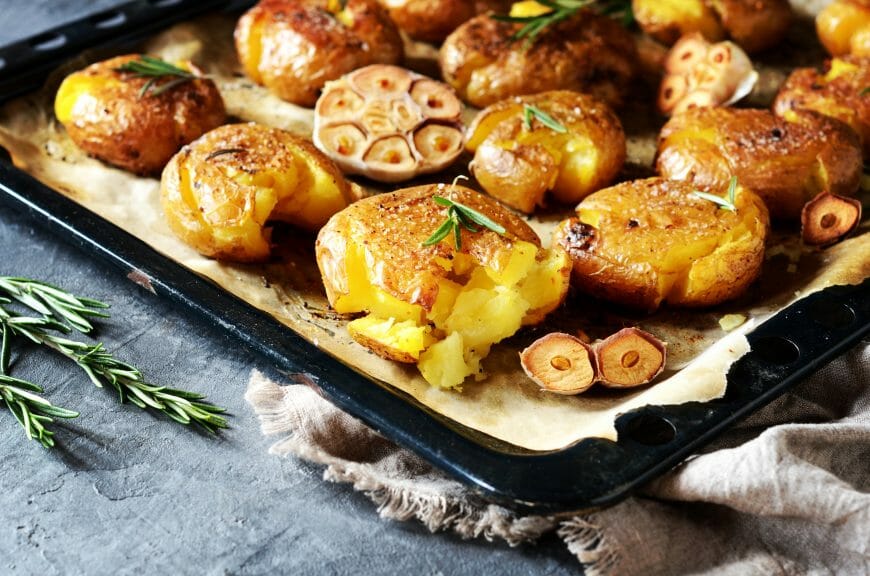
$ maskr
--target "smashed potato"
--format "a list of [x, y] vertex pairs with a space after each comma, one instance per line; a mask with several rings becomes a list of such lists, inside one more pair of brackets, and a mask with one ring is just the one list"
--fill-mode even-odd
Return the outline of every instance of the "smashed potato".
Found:
[[699, 31], [707, 40], [714, 42], [729, 38], [748, 52], [758, 52], [774, 46], [784, 38], [790, 24], [792, 15], [789, 0], [632, 0], [633, 13], [641, 28], [656, 39], [670, 46], [683, 35]]
[[181, 150], [167, 165], [161, 180], [161, 203], [171, 229], [185, 242], [204, 255], [222, 260], [249, 262], [266, 260], [270, 253], [270, 230], [268, 223], [272, 221], [286, 222], [310, 231], [317, 231], [332, 215], [345, 207], [352, 198], [349, 186], [336, 166], [309, 142], [280, 129], [250, 123], [224, 126], [210, 132]]
[[764, 199], [772, 218], [798, 220], [804, 204], [821, 191], [827, 190], [839, 195], [853, 195], [859, 186], [862, 170], [862, 153], [858, 136], [842, 122], [811, 111], [790, 111], [783, 119], [766, 109], [695, 108], [671, 118], [661, 131], [656, 165], [658, 173], [667, 178], [690, 181], [702, 189], [720, 189], [726, 186], [732, 176], [736, 176], [741, 185], [754, 191]]
[[849, 54], [859, 56], [870, 56], [870, 0], [836, 0], [820, 11], [816, 18], [816, 28], [819, 39], [832, 56], [841, 56]]
[[[144, 78], [117, 69], [142, 57], [136, 54], [120, 56], [93, 64], [66, 77], [58, 90], [55, 100], [55, 115], [73, 141], [88, 154], [110, 164], [141, 175], [157, 174], [181, 147], [223, 123], [226, 115], [223, 101], [214, 83], [207, 78], [192, 78], [179, 82], [177, 78]], [[151, 88], [145, 88], [148, 81], [152, 81]]]
[[[469, 128], [468, 150], [475, 154], [469, 168], [483, 188], [490, 194], [510, 206], [526, 213], [532, 213], [537, 206], [544, 204], [545, 195], [549, 190], [558, 202], [575, 204], [588, 194], [610, 183], [621, 169], [626, 155], [625, 137], [619, 120], [608, 106], [591, 96], [569, 91], [554, 91], [504, 100], [481, 111]], [[548, 126], [536, 115], [538, 110], [557, 122], [557, 126]]]
[[870, 86], [870, 58], [847, 57], [831, 59], [822, 72], [812, 68], [801, 68], [794, 71], [780, 89], [773, 107], [775, 113], [781, 116], [787, 114], [789, 110], [800, 109], [812, 110], [842, 121], [849, 125], [862, 138], [864, 158], [870, 158], [870, 93], [863, 92]]
[[[468, 188], [440, 184], [414, 187], [360, 200], [332, 217], [317, 237], [316, 255], [329, 303], [341, 314], [366, 313], [347, 326], [354, 339], [387, 359], [416, 364], [424, 378], [435, 387], [458, 388], [468, 376], [482, 377], [481, 361], [488, 355], [491, 345], [514, 334], [521, 326], [538, 323], [562, 302], [567, 291], [571, 265], [567, 254], [562, 249], [544, 250], [533, 230], [521, 219], [493, 200]], [[458, 250], [453, 234], [432, 245], [423, 245], [445, 220], [446, 209], [433, 200], [434, 194], [461, 203], [506, 228], [504, 236], [484, 227], [475, 232], [461, 227], [461, 242]]]
[[298, 105], [313, 107], [324, 84], [360, 67], [375, 63], [398, 64], [403, 56], [403, 44], [397, 28], [384, 9], [373, 0], [262, 0], [240, 18], [235, 31], [235, 41], [239, 59], [247, 75], [254, 81], [267, 87], [281, 98]]
[[440, 43], [459, 25], [477, 15], [490, 11], [503, 12], [509, 8], [511, 0], [378, 0], [380, 4], [389, 10], [389, 15], [399, 28], [413, 39], [435, 43]]
[[509, 97], [562, 89], [588, 93], [614, 106], [621, 104], [635, 73], [636, 47], [632, 35], [615, 20], [587, 10], [581, 10], [573, 16], [547, 28], [530, 43], [512, 38], [523, 24], [496, 20], [487, 15], [480, 15], [464, 23], [447, 38], [441, 48], [439, 62], [443, 77], [464, 100], [478, 107], [484, 107]]
[[[694, 307], [711, 306], [739, 296], [759, 275], [763, 261], [765, 241], [769, 225], [767, 209], [759, 196], [747, 188], [737, 187], [733, 211], [720, 208], [717, 204], [694, 194], [695, 186], [686, 182], [652, 178], [622, 183], [595, 193], [584, 199], [577, 208], [577, 217], [562, 222], [554, 234], [554, 245], [562, 245], [573, 259], [572, 285], [595, 296], [626, 306], [647, 311], [655, 311], [664, 301], [673, 306]], [[716, 195], [726, 197], [725, 187], [714, 189]]]

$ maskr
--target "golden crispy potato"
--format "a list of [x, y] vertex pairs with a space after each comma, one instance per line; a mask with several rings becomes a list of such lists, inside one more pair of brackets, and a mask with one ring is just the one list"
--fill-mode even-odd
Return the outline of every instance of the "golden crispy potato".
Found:
[[861, 146], [857, 135], [842, 122], [810, 111], [790, 111], [786, 118], [778, 117], [768, 110], [720, 108], [694, 108], [670, 119], [660, 133], [656, 166], [659, 174], [667, 178], [689, 181], [702, 188], [719, 189], [727, 185], [732, 176], [736, 176], [740, 184], [754, 191], [764, 199], [772, 218], [797, 220], [805, 203], [824, 189], [839, 195], [853, 195], [859, 186], [862, 170]]
[[403, 45], [398, 30], [384, 9], [373, 0], [348, 0], [344, 3], [337, 0], [261, 0], [256, 6], [244, 14], [238, 23], [235, 32], [236, 49], [246, 74], [254, 81], [265, 86], [283, 99], [302, 106], [313, 107], [324, 84], [360, 67], [375, 63], [396, 64], [403, 58]]
[[783, 39], [790, 24], [792, 15], [789, 0], [633, 0], [632, 5], [635, 18], [643, 30], [663, 43], [670, 45], [674, 43], [683, 35], [695, 32], [701, 33], [707, 40], [715, 42], [728, 37], [748, 52], [757, 52], [773, 47]]
[[835, 0], [821, 11], [816, 18], [816, 28], [819, 39], [831, 55], [840, 56], [851, 54], [859, 56], [870, 56], [870, 0]]
[[223, 123], [226, 115], [223, 101], [214, 83], [207, 78], [197, 78], [177, 83], [169, 89], [161, 90], [161, 86], [180, 79], [176, 77], [158, 78], [152, 89], [142, 92], [149, 79], [116, 70], [127, 63], [141, 59], [141, 55], [124, 55], [93, 64], [66, 77], [58, 90], [55, 100], [55, 115], [73, 141], [87, 153], [108, 163], [141, 175], [157, 174], [181, 147]]
[[[622, 168], [626, 154], [625, 136], [618, 118], [607, 105], [591, 96], [569, 91], [553, 91], [504, 100], [481, 111], [469, 128], [468, 150], [475, 154], [470, 166], [472, 173], [486, 191], [506, 204], [526, 213], [532, 213], [538, 205], [543, 205], [547, 190], [558, 202], [575, 204], [588, 194], [610, 183]], [[530, 127], [525, 126], [525, 110], [541, 110], [565, 129], [561, 132], [547, 126], [537, 116], [531, 115]]]
[[864, 158], [870, 158], [870, 94], [863, 91], [870, 86], [870, 58], [847, 56], [842, 58], [835, 58], [828, 63], [822, 72], [812, 68], [802, 68], [794, 71], [780, 89], [773, 107], [775, 114], [782, 116], [790, 110], [801, 109], [812, 110], [845, 122], [860, 136], [863, 143]]
[[458, 26], [476, 15], [491, 11], [500, 13], [509, 10], [511, 0], [378, 0], [380, 4], [389, 10], [389, 15], [399, 28], [414, 39], [434, 43], [440, 43]]
[[185, 242], [204, 255], [223, 260], [250, 262], [267, 259], [270, 252], [270, 221], [286, 222], [316, 232], [332, 215], [345, 207], [352, 198], [349, 186], [336, 166], [309, 142], [280, 129], [250, 123], [223, 126], [206, 134], [174, 156], [164, 171], [161, 182], [161, 203], [170, 228]]
[[582, 9], [572, 17], [548, 28], [529, 46], [524, 40], [513, 40], [512, 36], [521, 28], [521, 24], [494, 20], [487, 15], [480, 15], [464, 23], [447, 38], [441, 48], [439, 62], [444, 79], [456, 89], [461, 98], [478, 107], [484, 107], [508, 97], [561, 89], [574, 90], [591, 94], [613, 106], [618, 106], [623, 100], [635, 72], [636, 48], [633, 37], [617, 21]]
[[[402, 362], [416, 362], [424, 378], [433, 385], [446, 388], [459, 387], [468, 375], [481, 376], [480, 362], [488, 354], [491, 345], [515, 333], [523, 325], [538, 323], [562, 302], [567, 291], [571, 262], [563, 249], [542, 250], [538, 237], [524, 221], [491, 199], [468, 188], [441, 184], [414, 187], [363, 199], [334, 215], [318, 234], [316, 256], [330, 304], [338, 313], [368, 313], [349, 324], [349, 332], [356, 340], [386, 358]], [[482, 227], [476, 233], [462, 228], [460, 249], [456, 248], [453, 233], [434, 245], [423, 244], [444, 221], [448, 210], [433, 200], [434, 194], [451, 199], [479, 212], [507, 229], [504, 236]]]
[[[694, 195], [695, 187], [689, 183], [656, 178], [622, 183], [595, 193], [584, 199], [577, 208], [577, 217], [561, 222], [554, 235], [554, 245], [564, 246], [573, 260], [572, 285], [590, 294], [628, 307], [652, 311], [664, 302], [674, 306], [689, 307], [711, 306], [738, 296], [757, 278], [761, 268], [769, 223], [767, 210], [759, 196], [746, 188], [738, 187], [735, 196], [736, 211], [722, 209], [715, 203]], [[726, 188], [712, 190], [718, 196], [727, 197]]]

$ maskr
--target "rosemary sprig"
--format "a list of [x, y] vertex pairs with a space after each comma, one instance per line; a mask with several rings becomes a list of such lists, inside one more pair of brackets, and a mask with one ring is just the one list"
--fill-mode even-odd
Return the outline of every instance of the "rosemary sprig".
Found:
[[540, 109], [530, 104], [525, 104], [523, 110], [523, 122], [524, 128], [528, 131], [532, 131], [532, 122], [533, 118], [537, 118], [543, 125], [560, 134], [567, 132], [567, 129], [560, 123], [547, 113]]
[[[197, 78], [194, 74], [189, 71], [173, 65], [161, 59], [145, 55], [141, 55], [139, 59], [127, 62], [115, 69], [119, 72], [131, 73], [134, 78], [148, 78], [147, 82], [141, 88], [138, 95], [140, 99], [147, 95], [157, 96], [181, 84]], [[158, 81], [165, 78], [175, 78], [173, 79], [158, 86]]]
[[203, 401], [203, 395], [176, 389], [153, 385], [147, 382], [140, 371], [131, 365], [117, 359], [100, 344], [90, 345], [50, 333], [50, 331], [69, 332], [70, 328], [51, 316], [36, 317], [17, 315], [10, 312], [0, 303], [0, 328], [4, 358], [1, 367], [8, 371], [8, 353], [10, 336], [22, 336], [39, 345], [43, 345], [74, 361], [98, 388], [108, 383], [116, 390], [122, 403], [128, 400], [140, 408], [160, 411], [179, 423], [186, 424], [194, 423], [211, 432], [228, 427], [225, 418], [220, 415], [225, 409]]
[[714, 203], [718, 205], [720, 209], [736, 212], [737, 210], [736, 206], [737, 180], [737, 176], [733, 176], [730, 180], [728, 189], [726, 194], [727, 198], [699, 191], [694, 191], [692, 194], [697, 197]]
[[109, 316], [99, 310], [108, 308], [107, 304], [92, 299], [75, 296], [53, 285], [39, 281], [23, 278], [0, 276], [0, 292], [43, 315], [54, 319], [60, 322], [65, 321], [78, 331], [87, 334], [94, 328], [88, 319], [93, 317], [106, 318]]
[[447, 215], [445, 220], [433, 233], [428, 239], [423, 242], [423, 246], [430, 246], [439, 243], [452, 232], [454, 237], [455, 250], [461, 250], [461, 232], [462, 228], [474, 233], [480, 230], [477, 226], [481, 226], [502, 235], [506, 233], [505, 228], [479, 212], [465, 205], [441, 196], [436, 195], [431, 198], [438, 204], [447, 208]]
[[23, 427], [28, 438], [35, 439], [48, 448], [54, 446], [53, 432], [45, 425], [54, 422], [54, 418], [68, 419], [78, 417], [79, 413], [53, 405], [39, 394], [43, 392], [42, 388], [35, 384], [0, 373], [0, 396], [9, 410]]
[[859, 92], [859, 96], [863, 96], [862, 97], [868, 94], [870, 94], [870, 86], [866, 86]]
[[512, 37], [513, 41], [525, 39], [525, 46], [529, 47], [535, 42], [538, 36], [548, 28], [572, 17], [582, 8], [590, 8], [601, 14], [620, 19], [624, 26], [629, 26], [634, 20], [630, 0], [537, 0], [537, 2], [551, 10], [535, 16], [525, 16], [493, 15], [492, 18], [501, 21], [524, 24]]

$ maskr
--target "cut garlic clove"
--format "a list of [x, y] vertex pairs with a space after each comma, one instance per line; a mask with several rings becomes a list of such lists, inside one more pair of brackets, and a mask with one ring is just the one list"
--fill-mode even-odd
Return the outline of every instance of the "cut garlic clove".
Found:
[[673, 47], [669, 53], [665, 61], [665, 69], [668, 74], [686, 74], [690, 72], [696, 64], [704, 60], [707, 55], [710, 44], [698, 33], [693, 33], [682, 37]]
[[386, 65], [370, 65], [350, 75], [349, 82], [365, 96], [390, 97], [406, 92], [410, 89], [413, 78], [407, 70], [396, 66]]
[[332, 125], [321, 128], [317, 133], [318, 147], [325, 149], [330, 156], [335, 157], [336, 155], [340, 158], [352, 158], [360, 156], [365, 149], [367, 141], [365, 133], [359, 128], [352, 124], [342, 124], [340, 125]]
[[461, 152], [464, 144], [462, 132], [457, 127], [435, 124], [427, 124], [414, 133], [414, 143], [417, 150], [426, 162], [435, 167], [443, 167], [451, 163]]
[[377, 179], [388, 182], [402, 180], [408, 178], [408, 173], [413, 174], [417, 166], [417, 161], [414, 157], [407, 141], [402, 136], [391, 136], [375, 141], [363, 157], [365, 163]]
[[395, 134], [398, 130], [397, 126], [393, 121], [393, 116], [390, 109], [391, 107], [389, 101], [379, 100], [375, 100], [367, 103], [360, 120], [362, 125], [368, 133], [374, 137], [391, 134]]
[[391, 104], [391, 116], [398, 129], [403, 132], [410, 132], [425, 120], [418, 108], [414, 104], [403, 99], [400, 100], [396, 99]]
[[664, 78], [659, 91], [658, 104], [659, 110], [664, 114], [669, 114], [681, 99], [686, 95], [688, 88], [688, 84], [685, 76], [679, 75], [672, 75]]
[[455, 120], [460, 116], [462, 109], [461, 103], [452, 90], [443, 83], [427, 79], [416, 81], [410, 93], [412, 99], [420, 108], [424, 116], [431, 119], [444, 120]]
[[716, 106], [717, 102], [714, 96], [711, 92], [702, 90], [697, 90], [690, 93], [679, 102], [673, 109], [673, 114], [679, 114], [688, 110], [695, 108], [711, 107]]
[[362, 109], [365, 103], [364, 99], [348, 87], [328, 87], [324, 91], [322, 96], [318, 101], [316, 107], [316, 113], [327, 119], [331, 122], [354, 120]]

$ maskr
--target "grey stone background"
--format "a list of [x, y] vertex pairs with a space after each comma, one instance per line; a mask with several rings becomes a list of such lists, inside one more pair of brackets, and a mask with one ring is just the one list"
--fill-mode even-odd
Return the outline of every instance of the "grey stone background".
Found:
[[[0, 574], [414, 574], [575, 574], [578, 564], [553, 535], [536, 545], [516, 548], [480, 541], [462, 541], [448, 534], [432, 534], [417, 524], [380, 521], [371, 502], [347, 487], [321, 482], [319, 468], [267, 455], [269, 441], [259, 434], [257, 421], [241, 396], [252, 367], [269, 372], [270, 366], [216, 328], [188, 318], [184, 312], [127, 281], [121, 273], [25, 221], [19, 215], [0, 209], [0, 275], [22, 275], [57, 283], [74, 292], [112, 303], [112, 319], [100, 325], [97, 337], [122, 358], [142, 368], [153, 382], [205, 392], [212, 401], [230, 408], [232, 429], [215, 439], [128, 405], [119, 405], [110, 391], [96, 389], [75, 366], [29, 346], [15, 346], [13, 374], [42, 384], [53, 403], [82, 412], [80, 418], [56, 425], [58, 447], [50, 451], [27, 439], [4, 407], [0, 416]], [[116, 0], [0, 0], [0, 45], [62, 23], [121, 3]]]

